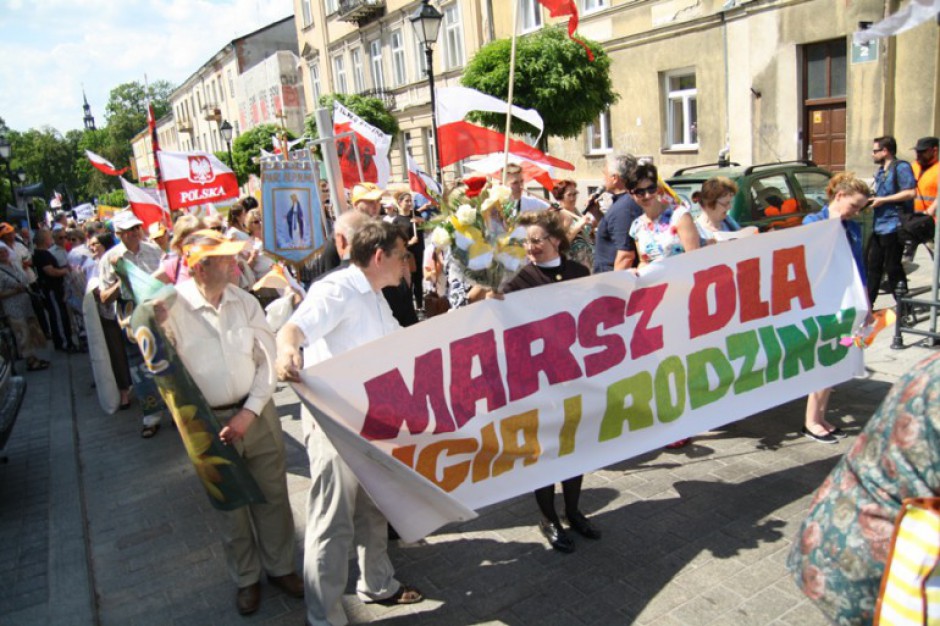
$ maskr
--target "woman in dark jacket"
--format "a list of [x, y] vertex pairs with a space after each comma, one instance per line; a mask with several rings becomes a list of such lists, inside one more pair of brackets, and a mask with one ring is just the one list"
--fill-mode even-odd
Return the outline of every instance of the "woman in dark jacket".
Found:
[[[586, 267], [565, 257], [570, 245], [560, 216], [556, 212], [545, 211], [523, 215], [519, 223], [526, 227], [525, 247], [530, 263], [502, 287], [502, 292], [507, 293], [520, 290], [588, 276], [590, 272]], [[539, 524], [540, 530], [554, 549], [564, 552], [573, 552], [574, 544], [561, 524], [554, 505], [554, 484], [535, 490], [535, 498], [544, 518]], [[601, 534], [579, 510], [579, 504], [583, 475], [578, 475], [562, 482], [566, 518], [572, 530], [590, 539], [599, 539]]]

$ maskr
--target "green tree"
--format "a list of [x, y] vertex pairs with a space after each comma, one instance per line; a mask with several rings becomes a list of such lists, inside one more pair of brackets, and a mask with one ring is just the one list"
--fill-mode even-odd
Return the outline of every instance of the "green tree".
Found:
[[[243, 133], [232, 142], [232, 154], [234, 162], [234, 169], [240, 185], [246, 183], [250, 174], [260, 175], [260, 167], [256, 159], [260, 158], [262, 149], [273, 153], [274, 143], [271, 136], [282, 132], [281, 126], [273, 124], [262, 124]], [[289, 131], [284, 131], [289, 139], [296, 139], [296, 135]], [[226, 152], [223, 157], [219, 157], [224, 163], [228, 163], [228, 156]]]
[[[364, 96], [356, 94], [328, 94], [320, 97], [320, 106], [332, 111], [334, 106], [334, 101], [337, 101], [368, 123], [374, 126], [383, 132], [394, 137], [398, 134], [400, 130], [397, 119], [390, 113], [381, 99], [369, 96]], [[306, 135], [312, 139], [318, 138], [318, 134], [314, 115], [310, 115], [305, 120], [305, 127]]]
[[128, 204], [126, 195], [123, 189], [117, 189], [100, 194], [98, 197], [99, 203], [106, 206], [119, 207], [123, 207]]
[[[566, 31], [559, 27], [546, 27], [535, 33], [517, 38], [517, 45], [513, 105], [537, 110], [544, 120], [545, 130], [539, 145], [545, 150], [548, 136], [568, 138], [577, 136], [606, 109], [619, 100], [619, 95], [613, 91], [610, 76], [610, 58], [598, 42], [584, 39], [596, 59], [589, 61], [583, 47], [568, 38]], [[509, 65], [511, 49], [511, 39], [493, 41], [480, 49], [466, 67], [460, 84], [504, 100], [508, 98]], [[505, 115], [477, 112], [472, 119], [501, 131], [505, 131]], [[511, 129], [514, 133], [536, 134], [538, 129], [513, 117]]]
[[128, 166], [132, 153], [131, 139], [147, 127], [147, 107], [148, 97], [153, 106], [157, 120], [169, 111], [169, 97], [173, 90], [172, 84], [164, 80], [158, 80], [146, 87], [138, 81], [121, 84], [111, 90], [108, 103], [105, 108], [106, 128], [110, 137], [108, 154], [102, 154], [119, 168]]
[[56, 130], [50, 127], [39, 129], [31, 129], [22, 133], [13, 131], [9, 134], [14, 154], [14, 167], [20, 167], [26, 172], [26, 184], [43, 183], [45, 197], [50, 197], [54, 190], [61, 190], [67, 199], [78, 201], [77, 193], [80, 182], [76, 173], [75, 164], [78, 157], [78, 141], [81, 135], [81, 131], [72, 131], [64, 137]]

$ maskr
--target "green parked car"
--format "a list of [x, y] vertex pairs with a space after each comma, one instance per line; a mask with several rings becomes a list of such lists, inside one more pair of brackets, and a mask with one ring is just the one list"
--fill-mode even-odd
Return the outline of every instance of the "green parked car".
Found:
[[[666, 181], [683, 201], [692, 208], [693, 217], [697, 215], [701, 208], [691, 200], [693, 193], [699, 190], [704, 182], [713, 176], [724, 176], [735, 182], [738, 187], [729, 215], [742, 226], [755, 225], [762, 231], [766, 231], [800, 225], [805, 215], [819, 211], [826, 202], [826, 187], [832, 174], [809, 160], [801, 160], [745, 166], [736, 163], [700, 165], [681, 169]], [[871, 235], [871, 211], [865, 211], [856, 219], [863, 225], [864, 241]]]

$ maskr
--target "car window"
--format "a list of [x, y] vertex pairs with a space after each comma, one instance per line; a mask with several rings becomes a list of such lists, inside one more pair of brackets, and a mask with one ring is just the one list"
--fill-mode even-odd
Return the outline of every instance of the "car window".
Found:
[[793, 213], [799, 213], [799, 206], [791, 191], [785, 174], [774, 174], [753, 179], [750, 188], [752, 215], [752, 221], [780, 220], [782, 216]]
[[701, 210], [700, 206], [692, 201], [692, 195], [701, 189], [702, 181], [682, 181], [684, 182], [669, 183], [669, 185], [679, 198], [683, 204], [689, 207], [692, 214], [693, 219], [697, 217]]
[[793, 174], [807, 204], [806, 209], [807, 212], [818, 212], [826, 203], [826, 188], [829, 182], [829, 176], [819, 172], [794, 172]]

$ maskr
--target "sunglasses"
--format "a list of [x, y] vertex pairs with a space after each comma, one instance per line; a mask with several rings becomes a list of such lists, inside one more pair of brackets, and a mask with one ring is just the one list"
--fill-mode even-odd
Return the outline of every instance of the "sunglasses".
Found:
[[220, 226], [216, 226], [214, 227], [210, 227], [211, 230], [214, 230], [221, 233], [224, 232], [224, 227]]
[[632, 194], [638, 197], [646, 197], [655, 195], [658, 188], [657, 184], [644, 187], [638, 187], [631, 191]]

